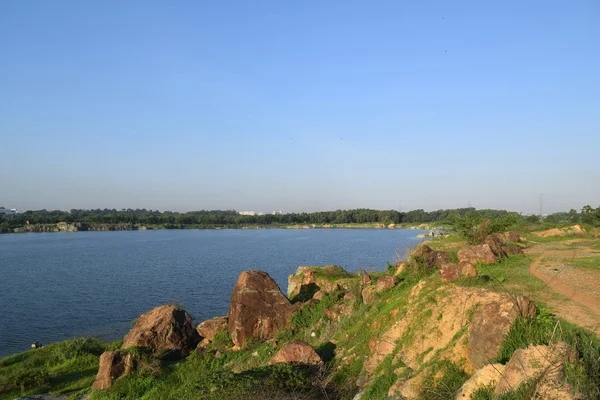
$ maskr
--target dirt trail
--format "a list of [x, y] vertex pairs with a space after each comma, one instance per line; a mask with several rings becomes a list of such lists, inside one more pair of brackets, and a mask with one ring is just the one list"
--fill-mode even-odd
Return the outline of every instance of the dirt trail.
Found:
[[594, 330], [600, 326], [600, 295], [597, 294], [600, 289], [600, 274], [592, 272], [576, 269], [564, 267], [560, 268], [553, 267], [542, 268], [542, 262], [550, 257], [555, 256], [560, 259], [564, 252], [558, 251], [547, 250], [534, 260], [529, 269], [530, 273], [537, 277], [546, 283], [550, 288], [566, 297], [571, 301], [560, 301], [548, 299], [548, 301], [555, 309], [558, 315], [568, 321], [585, 327]]

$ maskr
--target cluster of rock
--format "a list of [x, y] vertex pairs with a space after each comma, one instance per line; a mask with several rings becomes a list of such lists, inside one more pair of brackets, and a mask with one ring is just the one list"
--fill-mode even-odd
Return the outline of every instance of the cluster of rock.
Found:
[[[190, 316], [185, 310], [173, 305], [160, 306], [139, 317], [134, 326], [124, 338], [121, 350], [106, 352], [101, 355], [98, 374], [92, 387], [100, 390], [109, 388], [114, 380], [135, 370], [141, 361], [141, 357], [130, 349], [140, 347], [150, 352], [153, 357], [184, 357], [195, 349], [202, 351], [214, 340], [216, 335], [226, 329], [234, 344], [233, 350], [241, 348], [251, 339], [265, 341], [273, 338], [275, 334], [288, 325], [296, 308], [281, 291], [275, 281], [264, 271], [242, 271], [233, 289], [228, 316], [218, 317], [205, 321], [194, 327]], [[297, 362], [320, 366], [321, 360], [309, 344], [299, 341], [294, 341], [283, 346], [270, 362]]]
[[[434, 250], [426, 244], [419, 245], [411, 254], [407, 263], [398, 263], [396, 276], [385, 274], [377, 277], [364, 271], [352, 274], [336, 266], [314, 267], [299, 267], [295, 274], [289, 276], [287, 298], [275, 281], [266, 272], [254, 270], [241, 272], [233, 289], [228, 315], [207, 320], [194, 327], [187, 311], [172, 305], [161, 306], [139, 317], [131, 331], [125, 336], [121, 350], [106, 352], [100, 356], [100, 367], [93, 388], [108, 389], [114, 380], [135, 370], [143, 359], [130, 348], [143, 347], [155, 357], [167, 354], [171, 357], [184, 357], [194, 350], [204, 351], [221, 333], [229, 335], [234, 345], [229, 350], [237, 350], [254, 341], [271, 341], [279, 350], [267, 363], [293, 362], [318, 367], [323, 365], [322, 359], [308, 343], [296, 339], [280, 346], [274, 341], [278, 332], [288, 327], [296, 309], [319, 302], [326, 296], [335, 296], [336, 302], [323, 312], [329, 319], [336, 320], [352, 312], [351, 302], [359, 301], [372, 305], [380, 294], [395, 287], [400, 281], [398, 274], [415, 262], [427, 271], [437, 270], [443, 282], [478, 276], [474, 264], [495, 262], [512, 254], [522, 253], [522, 248], [508, 243], [517, 243], [522, 240], [517, 234], [489, 235], [483, 244], [458, 250], [459, 263], [452, 263], [446, 252]], [[405, 367], [398, 370], [398, 378], [388, 391], [390, 398], [419, 399], [419, 388], [427, 372], [427, 363], [438, 357], [455, 363], [471, 376], [458, 393], [456, 399], [469, 399], [478, 388], [493, 386], [496, 394], [501, 394], [531, 380], [538, 382], [537, 391], [549, 397], [570, 390], [561, 381], [563, 363], [574, 358], [572, 349], [564, 343], [556, 343], [549, 346], [533, 346], [515, 351], [507, 365], [493, 363], [498, 356], [504, 339], [518, 319], [534, 319], [537, 313], [535, 305], [526, 297], [499, 293], [480, 288], [447, 285], [428, 287], [431, 280], [422, 280], [411, 290], [401, 316], [398, 310], [393, 310], [390, 329], [379, 329], [369, 342], [370, 355], [366, 357], [358, 386], [366, 386], [385, 358], [400, 359]], [[398, 350], [399, 340], [411, 336], [415, 342]], [[303, 299], [305, 303], [293, 302], [289, 299]]]

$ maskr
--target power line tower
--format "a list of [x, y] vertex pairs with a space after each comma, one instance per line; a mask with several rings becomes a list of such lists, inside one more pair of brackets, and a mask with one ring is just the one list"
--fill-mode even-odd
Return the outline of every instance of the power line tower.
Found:
[[539, 203], [539, 211], [540, 219], [542, 219], [543, 213], [543, 194], [540, 194]]

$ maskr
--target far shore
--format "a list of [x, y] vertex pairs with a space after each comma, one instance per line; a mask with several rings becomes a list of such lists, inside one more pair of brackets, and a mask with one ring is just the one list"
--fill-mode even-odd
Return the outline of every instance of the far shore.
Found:
[[333, 223], [319, 224], [282, 224], [260, 225], [221, 225], [173, 224], [169, 225], [165, 224], [157, 225], [127, 224], [105, 224], [73, 223], [62, 222], [55, 224], [33, 224], [15, 228], [10, 232], [5, 233], [38, 233], [61, 232], [104, 231], [123, 231], [146, 230], [171, 230], [194, 229], [211, 230], [234, 229], [409, 229], [423, 231], [427, 231], [433, 229], [439, 229], [440, 225], [420, 224], [405, 224], [361, 223], [345, 223], [337, 224]]

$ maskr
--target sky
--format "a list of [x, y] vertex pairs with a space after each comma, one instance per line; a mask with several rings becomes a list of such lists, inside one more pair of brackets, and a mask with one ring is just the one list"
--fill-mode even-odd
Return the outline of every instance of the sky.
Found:
[[206, 209], [225, 209], [293, 212], [361, 208], [412, 210], [466, 207], [506, 209], [537, 214], [543, 194], [543, 213], [600, 205], [600, 4], [597, 0], [557, 1], [197, 1], [6, 1], [0, 3], [0, 206], [19, 209], [138, 208], [182, 211]]

